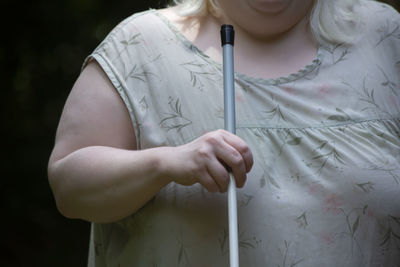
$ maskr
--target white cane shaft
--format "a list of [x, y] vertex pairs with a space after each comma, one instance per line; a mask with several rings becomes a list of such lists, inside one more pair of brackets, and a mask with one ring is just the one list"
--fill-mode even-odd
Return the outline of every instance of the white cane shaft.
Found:
[[235, 180], [232, 174], [230, 174], [230, 182], [228, 188], [228, 206], [229, 228], [229, 237], [230, 259], [230, 267], [238, 267], [239, 265], [238, 242], [239, 244], [238, 237], [238, 233], [237, 212], [237, 208], [236, 187]]
[[[224, 115], [225, 129], [231, 133], [236, 134], [235, 107], [234, 77], [234, 60], [233, 45], [234, 33], [232, 25], [224, 25], [221, 29], [221, 35], [223, 51], [223, 67], [224, 89]], [[230, 172], [230, 182], [228, 186], [228, 202], [229, 236], [230, 260], [230, 267], [239, 267], [238, 236], [237, 209], [236, 188], [235, 179]]]

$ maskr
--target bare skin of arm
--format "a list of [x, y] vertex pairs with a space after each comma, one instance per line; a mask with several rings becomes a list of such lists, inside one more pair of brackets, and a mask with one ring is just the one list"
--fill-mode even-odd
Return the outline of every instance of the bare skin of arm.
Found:
[[50, 158], [48, 168], [49, 181], [55, 197], [58, 208], [63, 215], [70, 218], [78, 218], [95, 222], [104, 223], [116, 221], [132, 214], [144, 205], [167, 184], [173, 182], [188, 186], [199, 183], [211, 192], [226, 192], [229, 180], [229, 176], [224, 164], [231, 168], [238, 186], [243, 187], [246, 180], [246, 173], [250, 171], [253, 164], [252, 154], [246, 143], [238, 137], [223, 130], [207, 133], [190, 143], [176, 147], [162, 147], [143, 150], [137, 150], [136, 139], [128, 112], [119, 95], [98, 64], [94, 60], [87, 65], [74, 85], [65, 105], [57, 131], [55, 146]]

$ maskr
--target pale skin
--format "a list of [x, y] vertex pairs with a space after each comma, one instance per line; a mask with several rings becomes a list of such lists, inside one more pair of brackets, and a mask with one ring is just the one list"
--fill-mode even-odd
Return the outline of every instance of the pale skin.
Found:
[[[137, 150], [136, 138], [128, 112], [119, 95], [99, 65], [93, 61], [87, 65], [74, 85], [64, 107], [57, 131], [55, 146], [50, 158], [48, 168], [49, 179], [59, 210], [64, 216], [102, 223], [112, 222], [126, 217], [140, 209], [164, 187], [172, 182], [187, 186], [198, 183], [211, 192], [227, 192], [229, 174], [225, 166], [229, 166], [239, 187], [245, 186], [247, 175], [253, 165], [253, 157], [249, 147], [241, 138], [223, 130], [210, 132], [187, 144], [175, 147], [161, 147], [143, 150]], [[262, 5], [263, 12], [245, 5], [257, 0], [221, 0], [220, 4], [225, 10], [221, 17], [216, 18], [211, 15], [201, 18], [184, 19], [176, 15], [176, 8], [168, 8], [160, 11], [181, 30], [183, 34], [217, 61], [221, 61], [221, 52], [215, 48], [219, 46], [219, 30], [221, 23], [229, 23], [234, 25], [237, 33], [235, 61], [237, 70], [249, 75], [267, 78], [283, 76], [296, 71], [308, 63], [315, 57], [316, 47], [311, 37], [306, 24], [306, 16], [313, 1], [276, 0], [280, 5]], [[230, 18], [238, 16], [238, 12], [243, 16], [249, 16], [260, 23], [275, 22], [275, 26], [265, 27], [255, 26], [247, 21], [235, 21]], [[294, 50], [293, 41], [297, 44]]]

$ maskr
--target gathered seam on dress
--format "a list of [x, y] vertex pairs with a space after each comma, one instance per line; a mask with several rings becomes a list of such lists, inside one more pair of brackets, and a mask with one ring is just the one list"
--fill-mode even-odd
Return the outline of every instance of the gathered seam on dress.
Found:
[[305, 129], [324, 129], [344, 127], [354, 126], [356, 125], [368, 123], [382, 122], [395, 121], [400, 120], [400, 117], [391, 117], [393, 118], [377, 119], [371, 119], [367, 120], [353, 121], [345, 123], [337, 124], [326, 125], [316, 126], [292, 127], [275, 127], [271, 126], [253, 125], [237, 124], [236, 129], [284, 129], [300, 129], [298, 130]]

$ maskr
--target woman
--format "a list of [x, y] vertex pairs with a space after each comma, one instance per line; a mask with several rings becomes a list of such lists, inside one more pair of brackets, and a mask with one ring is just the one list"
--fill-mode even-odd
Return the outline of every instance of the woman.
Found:
[[[54, 150], [49, 161], [49, 178], [59, 209], [67, 217], [93, 221], [89, 266], [228, 266], [226, 195], [228, 176], [225, 165], [231, 168], [238, 185], [238, 205], [240, 260], [241, 266], [393, 266], [400, 261], [400, 101], [399, 97], [400, 15], [390, 7], [373, 1], [216, 0], [212, 1], [187, 0], [174, 7], [135, 14], [119, 24], [89, 57], [68, 99], [61, 118]], [[221, 56], [219, 29], [222, 23], [233, 24], [236, 30], [235, 55], [236, 80], [237, 136], [218, 129], [223, 128]]]

